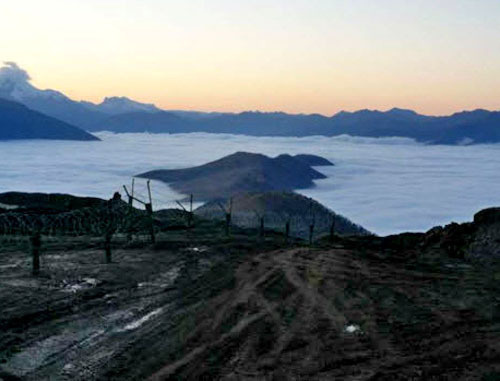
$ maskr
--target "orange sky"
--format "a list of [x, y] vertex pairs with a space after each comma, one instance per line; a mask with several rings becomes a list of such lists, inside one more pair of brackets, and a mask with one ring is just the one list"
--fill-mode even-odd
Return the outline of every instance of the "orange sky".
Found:
[[162, 108], [222, 111], [260, 110], [332, 114], [340, 110], [404, 108], [410, 108], [426, 114], [448, 114], [458, 110], [479, 108], [500, 109], [500, 0], [416, 0], [411, 2], [395, 0], [209, 0], [172, 1], [166, 0], [17, 0], [2, 4], [0, 16], [0, 59], [16, 62], [31, 74], [35, 86], [60, 90], [72, 98], [99, 101], [104, 97], [118, 95], [156, 104]]

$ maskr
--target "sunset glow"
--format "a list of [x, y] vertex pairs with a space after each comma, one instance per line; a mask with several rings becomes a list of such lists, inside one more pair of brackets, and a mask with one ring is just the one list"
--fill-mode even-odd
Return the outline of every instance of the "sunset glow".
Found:
[[121, 1], [113, 0], [18, 0], [2, 3], [0, 17], [0, 60], [16, 62], [31, 74], [35, 87], [56, 89], [75, 99], [99, 102], [106, 96], [121, 95], [169, 109], [224, 111], [257, 110], [333, 114], [341, 110], [408, 108], [427, 114], [447, 114], [464, 109], [500, 109], [500, 2], [496, 0], [417, 0], [412, 2], [392, 0], [274, 0], [270, 1], [192, 0], [186, 1], [140, 0]]

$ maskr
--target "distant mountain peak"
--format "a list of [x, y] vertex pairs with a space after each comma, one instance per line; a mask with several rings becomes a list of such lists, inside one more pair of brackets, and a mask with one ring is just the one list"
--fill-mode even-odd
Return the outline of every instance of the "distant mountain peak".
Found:
[[0, 68], [0, 97], [22, 102], [31, 98], [40, 98], [45, 99], [49, 98], [54, 99], [68, 99], [66, 96], [59, 92], [54, 90], [41, 90], [35, 87], [30, 83], [31, 79], [27, 71], [18, 66], [15, 62], [4, 62], [4, 66]]
[[150, 103], [143, 103], [132, 100], [127, 97], [122, 97], [115, 96], [111, 97], [105, 97], [103, 101], [99, 106], [105, 106], [122, 107], [135, 108], [136, 110], [149, 111], [160, 111], [154, 104]]
[[404, 109], [395, 107], [386, 112], [390, 114], [409, 115], [416, 115], [418, 114], [414, 111], [409, 109]]
[[124, 114], [134, 112], [145, 112], [149, 113], [158, 112], [162, 111], [153, 104], [138, 102], [126, 97], [111, 96], [113, 97], [105, 97], [103, 101], [99, 104], [95, 104], [90, 102], [80, 102], [87, 107], [95, 111], [98, 111], [109, 115], [113, 115]]

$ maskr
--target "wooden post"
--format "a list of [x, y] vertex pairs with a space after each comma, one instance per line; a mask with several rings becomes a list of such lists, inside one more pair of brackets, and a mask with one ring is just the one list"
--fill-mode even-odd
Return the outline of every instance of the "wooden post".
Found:
[[229, 236], [230, 234], [230, 228], [232, 217], [233, 200], [232, 196], [229, 201], [229, 210], [230, 211], [226, 212], [226, 236]]
[[334, 216], [331, 222], [330, 229], [330, 241], [333, 242], [334, 242], [335, 238], [335, 218]]
[[31, 242], [32, 264], [32, 272], [35, 276], [39, 274], [40, 270], [40, 259], [41, 239], [41, 235], [39, 231], [37, 230], [31, 237]]
[[147, 212], [150, 220], [150, 230], [151, 242], [154, 243], [156, 242], [154, 224], [153, 214], [152, 205], [149, 203], [148, 202], [145, 206]]
[[260, 238], [263, 239], [264, 239], [265, 234], [264, 225], [264, 217], [260, 217]]
[[309, 245], [312, 245], [313, 241], [314, 225], [314, 223], [311, 223], [309, 226]]
[[146, 210], [147, 210], [150, 217], [150, 228], [151, 242], [154, 244], [156, 241], [154, 223], [153, 213], [152, 198], [150, 182], [148, 179], [147, 184], [149, 200], [149, 204], [146, 204]]
[[111, 243], [112, 236], [113, 234], [111, 229], [109, 229], [106, 231], [105, 238], [105, 262], [108, 264], [112, 262]]
[[191, 194], [190, 197], [190, 207], [188, 217], [188, 227], [192, 227], [193, 225], [193, 216], [194, 218], [193, 211], [193, 194]]
[[313, 242], [313, 238], [315, 223], [315, 214], [313, 209], [314, 207], [313, 201], [311, 198], [310, 203], [311, 222], [309, 226], [309, 245], [311, 246]]
[[230, 232], [230, 227], [232, 215], [233, 198], [230, 198], [229, 205], [229, 209], [225, 208], [220, 202], [216, 202], [224, 214], [225, 216], [225, 232], [226, 236], [229, 236]]
[[151, 191], [150, 180], [147, 181], [148, 194], [149, 198], [149, 202], [151, 205], [152, 208], [152, 196]]
[[286, 221], [285, 230], [285, 242], [287, 245], [289, 241], [290, 229], [290, 221]]
[[225, 231], [226, 236], [229, 236], [230, 232], [231, 217], [231, 213], [226, 213], [225, 218], [226, 218]]

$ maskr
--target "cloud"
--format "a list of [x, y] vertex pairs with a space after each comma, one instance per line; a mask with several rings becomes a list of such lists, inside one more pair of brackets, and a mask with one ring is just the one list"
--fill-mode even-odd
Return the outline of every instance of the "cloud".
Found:
[[[0, 192], [19, 190], [24, 191], [58, 192], [110, 198], [115, 190], [123, 193], [122, 184], [130, 184], [132, 175], [154, 169], [187, 167], [205, 163], [236, 151], [250, 151], [270, 155], [308, 153], [318, 154], [334, 162], [336, 166], [318, 168], [329, 177], [317, 182], [317, 188], [301, 191], [373, 232], [382, 235], [406, 231], [424, 231], [434, 226], [448, 223], [470, 221], [474, 213], [485, 207], [500, 205], [500, 145], [448, 146], [427, 146], [410, 140], [337, 137], [254, 137], [200, 133], [171, 135], [98, 133], [103, 142], [20, 141], [14, 142], [0, 142], [0, 162], [7, 163], [0, 175]], [[181, 198], [162, 183], [153, 183], [153, 203], [155, 207], [177, 207], [174, 200]], [[147, 192], [144, 181], [136, 180], [136, 193], [146, 198]]]
[[0, 84], [8, 82], [20, 83], [24, 83], [28, 82], [32, 79], [27, 72], [23, 69], [18, 66], [17, 63], [9, 61], [4, 62], [4, 66], [0, 68]]

